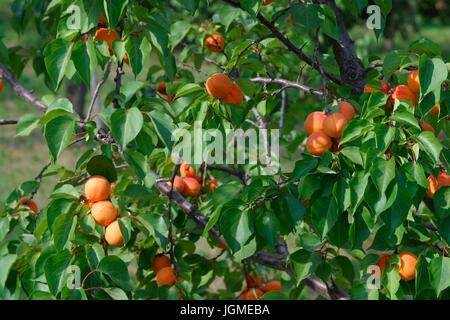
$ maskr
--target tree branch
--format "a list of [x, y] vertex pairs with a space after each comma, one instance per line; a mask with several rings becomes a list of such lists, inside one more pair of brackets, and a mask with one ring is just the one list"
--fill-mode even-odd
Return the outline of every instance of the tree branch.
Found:
[[0, 119], [0, 125], [18, 124], [16, 123], [18, 123], [18, 119]]
[[266, 83], [279, 84], [283, 86], [285, 87], [283, 88], [294, 88], [299, 89], [307, 93], [323, 97], [324, 94], [323, 91], [313, 88], [307, 86], [296, 82], [289, 81], [284, 79], [278, 78], [270, 79], [272, 78], [254, 77], [256, 78], [251, 78], [250, 81], [260, 83]]
[[93, 96], [90, 105], [88, 109], [87, 115], [85, 119], [85, 121], [89, 121], [90, 118], [92, 113], [93, 108], [99, 93], [99, 90], [103, 84], [104, 84], [110, 73], [111, 66], [112, 62], [112, 60], [109, 60], [107, 65], [105, 73], [103, 77], [99, 83], [97, 85], [93, 94]]

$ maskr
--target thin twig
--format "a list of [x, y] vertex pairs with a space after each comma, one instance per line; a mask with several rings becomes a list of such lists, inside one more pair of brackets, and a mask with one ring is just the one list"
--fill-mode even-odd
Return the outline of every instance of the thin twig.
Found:
[[99, 83], [98, 83], [94, 92], [93, 95], [88, 111], [85, 121], [89, 121], [91, 116], [92, 112], [94, 106], [99, 93], [99, 90], [103, 84], [104, 84], [110, 73], [111, 66], [112, 62], [112, 60], [109, 60], [107, 65], [105, 73], [103, 77]]

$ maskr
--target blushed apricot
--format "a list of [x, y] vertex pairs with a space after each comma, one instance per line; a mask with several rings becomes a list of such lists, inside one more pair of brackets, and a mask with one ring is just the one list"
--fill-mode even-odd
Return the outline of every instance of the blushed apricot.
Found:
[[438, 187], [439, 188], [443, 186], [450, 186], [450, 178], [446, 173], [440, 172], [438, 175], [437, 181]]
[[420, 93], [420, 84], [418, 70], [415, 70], [411, 72], [408, 77], [408, 85], [410, 89], [413, 93], [418, 94]]
[[411, 91], [411, 90], [408, 86], [402, 85], [398, 85], [395, 89], [392, 95], [392, 98], [396, 100], [402, 100], [406, 99], [411, 101], [414, 106], [416, 106], [418, 102], [418, 99], [415, 93]]
[[345, 101], [340, 101], [339, 104], [339, 112], [343, 114], [349, 123], [352, 119], [353, 119], [355, 115], [355, 111], [352, 105], [349, 103]]
[[232, 83], [228, 76], [222, 73], [217, 73], [213, 75], [206, 81], [206, 88], [208, 93], [212, 96], [219, 99], [224, 99], [231, 92], [232, 88]]
[[117, 247], [121, 247], [124, 245], [124, 241], [120, 228], [118, 221], [119, 220], [115, 220], [115, 221], [108, 225], [105, 230], [105, 238], [109, 245], [111, 245]]
[[323, 122], [326, 117], [326, 116], [323, 112], [317, 111], [309, 114], [306, 119], [304, 125], [305, 130], [308, 134], [312, 134], [314, 132], [319, 131], [323, 131]]
[[195, 177], [195, 170], [185, 162], [182, 162], [180, 166], [180, 174], [182, 178], [189, 177]]
[[346, 118], [343, 114], [339, 113], [329, 114], [324, 120], [323, 123], [323, 131], [330, 137], [336, 138], [340, 138], [342, 135], [343, 130], [344, 130], [348, 123], [348, 122]]
[[[180, 193], [182, 193], [184, 189], [184, 184], [183, 179], [175, 175], [174, 184], [173, 190], [177, 190]], [[171, 186], [171, 181], [167, 182], [168, 185]]]
[[[407, 281], [411, 280], [415, 278], [415, 266], [417, 262], [418, 257], [414, 254], [409, 252], [404, 252], [399, 254], [399, 256], [401, 260], [401, 265], [399, 269], [399, 273], [401, 278], [406, 281]], [[398, 266], [394, 264], [394, 268], [395, 266], [398, 270]]]
[[224, 45], [224, 41], [222, 37], [220, 35], [216, 34], [215, 34], [211, 36], [209, 36], [206, 40], [206, 45], [209, 50], [213, 52], [219, 52], [223, 49]]
[[24, 204], [22, 205], [27, 205], [27, 201], [28, 202], [28, 206], [32, 212], [33, 211], [37, 216], [39, 213], [39, 212], [38, 208], [36, 204], [33, 200], [29, 200], [28, 198], [25, 198], [20, 201], [19, 200], [19, 205]]
[[175, 275], [175, 271], [172, 267], [168, 266], [170, 267], [165, 267], [159, 270], [156, 274], [156, 281], [159, 287], [160, 286], [167, 285], [171, 286], [175, 283], [176, 273]]
[[425, 131], [429, 131], [433, 133], [435, 136], [436, 132], [435, 134], [435, 130], [431, 125], [424, 123], [422, 123], [421, 126], [424, 132]]
[[278, 281], [271, 281], [271, 282], [264, 284], [261, 285], [261, 290], [265, 292], [276, 291], [282, 292], [282, 290], [281, 283]]
[[434, 194], [438, 188], [438, 185], [436, 180], [434, 176], [430, 175], [427, 179], [429, 186], [427, 193], [429, 197], [433, 198]]
[[195, 178], [188, 177], [183, 179], [184, 184], [184, 188], [182, 194], [182, 195], [187, 196], [195, 197], [196, 196], [200, 193], [201, 189], [201, 185], [200, 184]]
[[105, 200], [109, 197], [111, 190], [110, 186], [110, 182], [104, 177], [100, 176], [91, 176], [87, 181], [84, 189], [86, 197], [91, 201], [89, 202], [95, 202]]
[[321, 156], [325, 151], [330, 149], [332, 146], [332, 142], [329, 136], [327, 135], [322, 131], [316, 131], [311, 134], [308, 138], [306, 142], [306, 147], [309, 153], [316, 156]]
[[160, 255], [156, 255], [153, 261], [152, 266], [152, 270], [156, 273], [163, 268], [172, 266], [171, 265], [171, 262], [169, 258], [165, 255], [161, 254]]
[[117, 218], [118, 214], [117, 208], [109, 201], [98, 201], [100, 202], [95, 202], [92, 206], [91, 210], [91, 214], [95, 222], [100, 225], [105, 226], [105, 227], [112, 223]]
[[241, 90], [237, 84], [232, 83], [232, 88], [230, 92], [225, 98], [221, 100], [222, 102], [236, 105], [241, 106], [243, 99], [242, 91]]

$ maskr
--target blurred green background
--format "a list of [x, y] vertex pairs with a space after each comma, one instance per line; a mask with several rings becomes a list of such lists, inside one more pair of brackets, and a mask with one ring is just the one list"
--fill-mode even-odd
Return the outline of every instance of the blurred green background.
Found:
[[[377, 40], [373, 32], [366, 28], [364, 17], [356, 19], [349, 14], [345, 16], [353, 39], [359, 55], [366, 58], [374, 54], [383, 57], [388, 50], [395, 49], [406, 49], [410, 43], [420, 38], [425, 37], [439, 44], [443, 50], [444, 59], [450, 58], [450, 25], [445, 22], [449, 15], [450, 5], [444, 1], [428, 0], [424, 1], [408, 0], [395, 0], [393, 9], [386, 29], [385, 36]], [[33, 179], [46, 164], [49, 160], [48, 148], [39, 129], [34, 130], [29, 137], [15, 137], [16, 130], [15, 125], [2, 125], [0, 129], [0, 200], [6, 199], [11, 191], [25, 181]], [[0, 0], [0, 35], [8, 48], [20, 45], [25, 49], [39, 45], [38, 38], [38, 33], [34, 25], [30, 23], [25, 34], [18, 35], [10, 25], [12, 14], [11, 6], [14, 0]], [[0, 118], [17, 118], [27, 113], [43, 114], [39, 110], [29, 105], [15, 95], [9, 84], [5, 83], [4, 91], [0, 96]], [[28, 62], [19, 80], [27, 89], [33, 90], [38, 97], [53, 93], [45, 85], [43, 76], [36, 78], [31, 62]], [[77, 160], [84, 150], [82, 146], [76, 145], [65, 151], [58, 163], [72, 170]], [[39, 208], [44, 205], [57, 177], [45, 177], [41, 188], [35, 198]], [[100, 101], [101, 105], [105, 96], [113, 87], [114, 69], [101, 92]], [[58, 97], [66, 97], [67, 85], [65, 82], [57, 93]], [[90, 91], [87, 92], [85, 108], [90, 100]], [[97, 67], [97, 79], [101, 78], [102, 74]]]

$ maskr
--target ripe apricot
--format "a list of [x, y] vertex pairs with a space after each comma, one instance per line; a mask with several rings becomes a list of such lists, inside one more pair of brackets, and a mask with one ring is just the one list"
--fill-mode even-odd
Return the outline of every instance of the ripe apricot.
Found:
[[91, 214], [95, 222], [100, 225], [105, 226], [105, 227], [112, 223], [116, 219], [118, 215], [118, 211], [116, 207], [112, 204], [112, 202], [105, 200], [107, 201], [102, 201], [96, 202], [92, 205], [91, 212]]
[[430, 110], [430, 114], [431, 113], [436, 115], [439, 114], [440, 106], [439, 102], [438, 104], [437, 104]]
[[27, 201], [28, 202], [28, 206], [32, 212], [33, 211], [37, 216], [39, 213], [38, 208], [36, 204], [33, 200], [29, 200], [28, 198], [25, 198], [20, 201], [19, 200], [19, 205], [24, 204], [22, 205], [27, 205]]
[[328, 115], [324, 120], [323, 123], [323, 131], [329, 136], [335, 138], [340, 138], [342, 135], [343, 130], [344, 130], [348, 123], [348, 122], [345, 116], [341, 113], [336, 113]]
[[189, 177], [195, 177], [195, 170], [185, 162], [182, 162], [180, 166], [180, 174], [182, 178]]
[[418, 94], [420, 93], [420, 83], [419, 79], [418, 70], [414, 70], [409, 74], [408, 81], [408, 85], [410, 89], [413, 93]]
[[[418, 257], [414, 254], [409, 252], [404, 252], [399, 254], [399, 256], [401, 260], [401, 266], [399, 270], [400, 277], [404, 280], [406, 281], [411, 280], [415, 278], [415, 266], [417, 262]], [[397, 268], [398, 270], [398, 268], [397, 264], [393, 266]]]
[[111, 31], [107, 28], [101, 28], [97, 29], [94, 39], [97, 40], [104, 40], [108, 44], [110, 55], [113, 55], [112, 44], [113, 41], [118, 39], [119, 37], [118, 33], [114, 30]]
[[443, 186], [450, 186], [450, 178], [446, 173], [440, 172], [437, 179], [438, 187], [439, 188]]
[[3, 91], [4, 85], [1, 79], [0, 81], [0, 93]]
[[258, 300], [264, 293], [263, 291], [257, 288], [250, 288], [246, 295], [246, 300]]
[[225, 250], [228, 249], [228, 246], [225, 244], [221, 242], [222, 243], [219, 243], [218, 247]]
[[264, 6], [268, 5], [274, 2], [276, 0], [264, 0], [262, 4]]
[[[174, 185], [173, 189], [179, 191], [177, 192], [182, 193], [184, 189], [184, 184], [183, 179], [177, 176], [176, 175], [174, 181]], [[167, 182], [168, 185], [171, 186], [171, 181]]]
[[232, 88], [232, 83], [227, 75], [226, 75], [222, 73], [217, 73], [213, 75], [206, 81], [206, 88], [208, 93], [212, 96], [219, 99], [223, 99], [227, 97], [227, 95], [231, 92]]
[[232, 87], [231, 91], [225, 98], [221, 100], [222, 102], [236, 105], [241, 106], [243, 99], [242, 91], [241, 90], [237, 84], [232, 83]]
[[207, 186], [210, 185], [210, 191], [213, 192], [216, 190], [216, 184], [221, 181], [217, 180], [219, 179], [210, 179], [212, 180], [207, 180], [206, 183]]
[[105, 238], [109, 245], [111, 245], [117, 247], [121, 247], [124, 245], [124, 241], [119, 225], [118, 220], [115, 220], [115, 221], [108, 225], [105, 230]]
[[175, 271], [172, 267], [168, 266], [170, 267], [165, 267], [159, 270], [156, 274], [156, 281], [158, 285], [159, 286], [168, 285], [170, 286], [174, 284], [176, 276]]
[[109, 196], [111, 191], [110, 183], [105, 177], [99, 176], [91, 176], [87, 181], [84, 189], [86, 197], [91, 201], [89, 202], [94, 202], [106, 200]]
[[427, 193], [429, 197], [433, 198], [434, 194], [438, 188], [438, 184], [434, 176], [430, 175], [427, 179], [429, 186]]
[[166, 88], [167, 90], [166, 83], [163, 81], [162, 81], [158, 83], [157, 87], [157, 91], [160, 93], [165, 95], [166, 93]]
[[305, 130], [308, 134], [312, 134], [314, 132], [323, 130], [323, 122], [326, 117], [326, 116], [323, 112], [317, 111], [309, 114], [306, 119], [304, 125]]
[[265, 292], [276, 291], [282, 292], [282, 290], [281, 283], [278, 281], [271, 281], [271, 282], [264, 284], [261, 285], [261, 290]]
[[402, 85], [398, 85], [395, 89], [392, 95], [392, 99], [402, 100], [406, 99], [411, 101], [414, 106], [416, 106], [418, 102], [418, 99], [415, 93], [411, 91], [411, 90], [408, 86]]
[[211, 36], [209, 36], [206, 40], [206, 45], [209, 50], [213, 52], [219, 52], [223, 49], [224, 45], [224, 41], [222, 37], [220, 35], [216, 34], [215, 34]]
[[253, 272], [250, 272], [246, 279], [248, 287], [251, 288], [255, 288], [260, 286], [261, 284], [261, 279], [260, 275], [257, 275], [255, 281], [255, 277]]
[[422, 123], [421, 126], [423, 131], [429, 131], [433, 133], [435, 136], [436, 132], [435, 134], [435, 130], [431, 125], [424, 123]]
[[153, 261], [152, 266], [153, 271], [156, 273], [163, 268], [172, 266], [171, 265], [171, 262], [169, 258], [166, 256], [162, 254], [158, 255], [156, 255]]
[[182, 194], [182, 195], [187, 196], [195, 197], [196, 196], [200, 193], [201, 189], [201, 185], [200, 184], [195, 178], [188, 177], [184, 179], [183, 180], [184, 184], [184, 188]]
[[309, 153], [316, 156], [321, 156], [325, 151], [330, 149], [332, 146], [332, 142], [329, 136], [327, 135], [322, 131], [316, 131], [311, 134], [308, 138], [306, 142], [306, 147]]
[[349, 103], [345, 101], [340, 101], [339, 104], [339, 112], [343, 114], [349, 123], [352, 119], [353, 119], [355, 115], [355, 111], [352, 105]]

